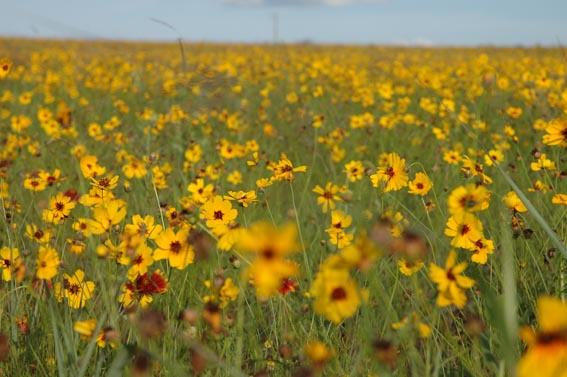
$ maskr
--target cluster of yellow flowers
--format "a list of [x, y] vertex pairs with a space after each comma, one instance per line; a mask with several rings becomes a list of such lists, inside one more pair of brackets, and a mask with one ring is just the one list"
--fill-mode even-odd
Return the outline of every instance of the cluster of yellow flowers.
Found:
[[[433, 336], [442, 344], [437, 314], [452, 322], [456, 313], [490, 311], [481, 294], [476, 302], [467, 301], [467, 291], [477, 283], [465, 274], [467, 267], [496, 281], [492, 254], [498, 253], [498, 233], [493, 228], [495, 219], [507, 217], [516, 238], [528, 242], [530, 217], [525, 197], [498, 184], [499, 169], [510, 175], [556, 224], [561, 224], [567, 200], [562, 152], [567, 146], [567, 93], [562, 59], [528, 50], [455, 49], [439, 51], [351, 47], [191, 46], [193, 53], [182, 62], [174, 47], [93, 43], [88, 50], [78, 42], [42, 44], [28, 40], [11, 60], [0, 56], [0, 197], [7, 233], [0, 235], [0, 267], [3, 281], [37, 290], [14, 290], [30, 303], [53, 299], [73, 317], [75, 331], [103, 347], [120, 345], [119, 337], [97, 317], [101, 297], [111, 297], [121, 315], [186, 302], [204, 307], [203, 317], [219, 335], [224, 322], [231, 323], [242, 306], [248, 288], [253, 289], [259, 306], [279, 297], [286, 315], [302, 315], [310, 310], [334, 324], [357, 320], [360, 307], [368, 302], [372, 312], [382, 298], [370, 289], [378, 269], [391, 296], [388, 320], [393, 330], [414, 327], [422, 341]], [[537, 306], [541, 332], [522, 332], [529, 347], [518, 368], [526, 376], [544, 359], [541, 374], [547, 376], [561, 370], [566, 341], [564, 320], [545, 320], [548, 312], [564, 313], [564, 303], [543, 297]], [[314, 366], [323, 365], [335, 355], [322, 342], [308, 342], [306, 353]], [[560, 269], [544, 268], [536, 265], [542, 280]], [[545, 359], [555, 349], [560, 362]], [[496, 202], [509, 210], [503, 216]], [[186, 277], [195, 275], [199, 282], [188, 282]], [[525, 263], [526, 255], [519, 252], [517, 259]], [[210, 257], [214, 262], [195, 266]], [[189, 292], [180, 285], [196, 287]], [[40, 294], [53, 289], [53, 296]]]

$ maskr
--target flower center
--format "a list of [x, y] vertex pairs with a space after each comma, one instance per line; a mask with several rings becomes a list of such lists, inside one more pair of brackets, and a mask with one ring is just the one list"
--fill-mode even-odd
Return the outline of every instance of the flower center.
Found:
[[347, 294], [346, 290], [342, 287], [338, 287], [334, 289], [333, 290], [331, 294], [331, 299], [334, 301], [343, 300], [347, 298]]
[[175, 254], [178, 254], [181, 250], [182, 246], [180, 242], [179, 241], [175, 241], [170, 243], [170, 251]]

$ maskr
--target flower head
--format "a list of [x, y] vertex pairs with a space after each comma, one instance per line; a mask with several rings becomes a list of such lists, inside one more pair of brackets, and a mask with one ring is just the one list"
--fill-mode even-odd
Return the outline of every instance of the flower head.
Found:
[[73, 275], [63, 274], [63, 283], [57, 283], [55, 287], [55, 294], [59, 302], [62, 302], [65, 297], [69, 306], [75, 309], [82, 308], [85, 306], [87, 300], [91, 299], [95, 288], [95, 283], [92, 281], [84, 281], [84, 271], [78, 268]]
[[430, 264], [429, 278], [438, 285], [438, 289], [437, 306], [444, 307], [454, 304], [459, 308], [463, 308], [467, 300], [464, 290], [472, 287], [476, 283], [473, 279], [463, 276], [462, 273], [467, 267], [467, 262], [456, 264], [456, 252], [451, 250], [445, 264], [445, 268], [442, 268], [433, 263]]
[[378, 166], [377, 172], [370, 176], [372, 183], [374, 187], [379, 187], [383, 185], [383, 192], [396, 191], [408, 185], [408, 175], [406, 171], [405, 160], [395, 153], [387, 153], [385, 164]]
[[535, 332], [531, 327], [525, 327], [521, 329], [520, 335], [528, 347], [527, 350], [517, 365], [518, 377], [527, 377], [531, 376], [548, 377], [567, 377], [567, 304], [558, 298], [543, 296], [538, 299], [537, 306], [537, 318], [539, 322], [539, 331]]
[[39, 246], [39, 252], [37, 258], [37, 272], [36, 274], [39, 279], [43, 279], [47, 280], [52, 278], [57, 275], [58, 269], [60, 262], [59, 256], [56, 250], [49, 246]]

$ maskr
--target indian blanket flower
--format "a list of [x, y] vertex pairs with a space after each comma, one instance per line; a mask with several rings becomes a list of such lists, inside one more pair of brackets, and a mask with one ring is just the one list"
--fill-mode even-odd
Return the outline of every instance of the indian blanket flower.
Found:
[[463, 308], [467, 301], [465, 290], [472, 287], [476, 282], [472, 279], [462, 275], [467, 266], [466, 262], [456, 264], [457, 253], [452, 249], [446, 259], [445, 268], [440, 267], [433, 263], [430, 264], [429, 272], [429, 276], [432, 281], [437, 284], [438, 291], [437, 304], [440, 307], [445, 307], [454, 304], [459, 308]]
[[58, 269], [60, 262], [59, 256], [56, 250], [49, 246], [40, 246], [36, 262], [37, 262], [37, 270], [36, 275], [38, 279], [42, 279], [49, 280], [57, 275]]
[[418, 172], [415, 177], [413, 181], [409, 182], [409, 188], [408, 193], [416, 195], [426, 196], [433, 186], [432, 182], [426, 174]]
[[231, 202], [228, 200], [224, 200], [219, 194], [211, 200], [202, 205], [200, 212], [200, 218], [206, 220], [206, 226], [212, 229], [219, 225], [225, 225], [235, 220], [238, 214], [237, 210], [233, 208]]
[[342, 189], [336, 185], [331, 182], [328, 182], [324, 190], [321, 186], [317, 185], [314, 187], [313, 192], [321, 195], [317, 199], [317, 204], [322, 205], [322, 213], [327, 213], [328, 209], [335, 210], [335, 201], [341, 200], [341, 197], [337, 193]]
[[139, 306], [142, 308], [146, 308], [153, 300], [153, 296], [157, 294], [164, 294], [168, 289], [168, 281], [160, 270], [156, 270], [150, 275], [146, 273], [131, 278], [129, 283], [126, 283], [123, 287], [119, 300], [125, 308], [131, 308]]
[[567, 118], [558, 118], [550, 121], [548, 126], [545, 130], [547, 134], [543, 136], [543, 143], [548, 145], [564, 147], [567, 147]]
[[395, 153], [389, 153], [386, 157], [386, 163], [382, 165], [379, 165], [376, 173], [370, 176], [373, 186], [377, 188], [383, 185], [383, 190], [384, 192], [400, 190], [402, 188], [408, 186], [408, 175], [406, 171], [405, 160]]
[[69, 307], [76, 309], [83, 308], [85, 305], [87, 300], [91, 299], [95, 288], [95, 283], [92, 281], [84, 281], [85, 274], [83, 270], [79, 269], [74, 272], [74, 275], [64, 274], [62, 282], [58, 282], [55, 286], [55, 294], [59, 302], [62, 302], [65, 298]]
[[286, 154], [282, 153], [279, 161], [272, 164], [267, 168], [273, 172], [273, 179], [276, 181], [283, 181], [283, 180], [292, 182], [294, 179], [294, 172], [307, 172], [307, 166], [303, 165], [304, 166], [294, 167], [292, 163], [289, 159]]
[[163, 259], [167, 259], [171, 267], [172, 267], [182, 270], [184, 269], [193, 262], [195, 254], [192, 245], [188, 243], [189, 235], [189, 229], [180, 229], [176, 234], [171, 227], [169, 227], [162, 231], [155, 241], [158, 247], [154, 252], [153, 259], [157, 261]]
[[536, 332], [532, 327], [523, 327], [520, 331], [521, 337], [528, 347], [517, 366], [518, 377], [530, 377], [534, 376], [543, 377], [567, 377], [567, 303], [558, 298], [543, 296], [538, 299], [537, 306], [537, 317], [539, 324], [539, 331]]
[[363, 299], [363, 293], [359, 288], [357, 283], [350, 275], [349, 270], [341, 268], [322, 268], [317, 274], [310, 289], [310, 293], [315, 298], [313, 305], [314, 311], [335, 323], [339, 323], [355, 314], [359, 307]]

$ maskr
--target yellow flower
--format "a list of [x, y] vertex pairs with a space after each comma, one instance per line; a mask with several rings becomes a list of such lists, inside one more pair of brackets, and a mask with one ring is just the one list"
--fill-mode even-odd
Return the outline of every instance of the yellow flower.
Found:
[[335, 202], [333, 201], [341, 200], [341, 197], [336, 194], [340, 191], [340, 187], [330, 182], [328, 182], [324, 190], [317, 184], [313, 190], [313, 192], [321, 195], [317, 199], [317, 203], [322, 206], [323, 213], [327, 213], [328, 209], [335, 210]]
[[42, 229], [37, 227], [35, 224], [31, 224], [26, 225], [26, 236], [31, 239], [34, 239], [37, 243], [42, 244], [50, 242], [52, 233], [51, 229], [49, 228]]
[[553, 170], [557, 169], [555, 164], [552, 160], [548, 159], [546, 154], [544, 152], [537, 160], [536, 162], [532, 162], [530, 163], [530, 167], [532, 171], [549, 170]]
[[455, 188], [451, 193], [447, 201], [448, 209], [450, 214], [454, 215], [466, 212], [473, 212], [485, 210], [489, 207], [490, 196], [490, 192], [482, 185], [468, 184], [468, 185]]
[[520, 360], [517, 366], [518, 377], [529, 377], [533, 376], [544, 377], [567, 377], [567, 304], [558, 298], [543, 296], [538, 299], [537, 308], [537, 317], [540, 329], [537, 333], [530, 327], [525, 327], [521, 329], [520, 335], [528, 347], [527, 350]]
[[363, 176], [365, 171], [364, 167], [361, 161], [355, 160], [353, 160], [346, 164], [345, 163], [344, 172], [346, 173], [347, 177], [350, 181], [350, 182], [354, 182], [362, 179]]
[[12, 61], [7, 58], [0, 58], [0, 79], [2, 79], [6, 77], [9, 73], [11, 69], [12, 65]]
[[514, 119], [515, 119], [522, 115], [523, 111], [522, 108], [516, 107], [509, 107], [506, 111], [507, 114]]
[[48, 280], [52, 278], [57, 275], [58, 269], [60, 262], [59, 256], [56, 250], [49, 246], [40, 246], [37, 258], [37, 273], [36, 271], [37, 278], [42, 279]]
[[444, 234], [453, 238], [451, 241], [451, 246], [474, 250], [475, 248], [474, 242], [483, 237], [482, 236], [482, 224], [479, 219], [470, 213], [464, 213], [456, 215], [450, 217], [447, 222]]
[[296, 240], [297, 236], [297, 230], [294, 224], [288, 223], [279, 228], [267, 222], [259, 222], [253, 224], [239, 235], [237, 242], [237, 246], [241, 251], [251, 253], [256, 256], [251, 265], [246, 272], [252, 279], [256, 290], [257, 296], [262, 299], [270, 297], [276, 294], [281, 286], [285, 279], [295, 276], [298, 271], [298, 265], [286, 259], [287, 256], [298, 251], [299, 247]]
[[47, 186], [46, 182], [38, 175], [40, 174], [26, 174], [26, 178], [24, 180], [24, 188], [28, 189], [29, 190], [38, 192], [41, 191], [45, 190]]
[[476, 176], [480, 177], [480, 184], [491, 184], [492, 180], [489, 176], [484, 173], [483, 165], [479, 163], [467, 156], [464, 156], [462, 160], [463, 164], [461, 168], [461, 172], [467, 177]]
[[473, 249], [473, 253], [471, 257], [471, 261], [477, 263], [482, 264], [486, 264], [488, 258], [487, 256], [493, 253], [494, 249], [494, 244], [492, 240], [484, 239], [486, 238], [482, 237], [477, 240], [474, 243], [475, 248]]
[[5, 281], [11, 281], [14, 276], [15, 280], [19, 282], [23, 279], [23, 274], [26, 270], [19, 252], [19, 248], [10, 248], [5, 246], [0, 249], [0, 268], [2, 272], [2, 279]]
[[433, 186], [432, 182], [426, 174], [419, 172], [415, 176], [414, 180], [409, 183], [409, 188], [408, 192], [411, 194], [425, 196], [430, 191]]
[[131, 266], [128, 272], [128, 276], [130, 280], [134, 280], [135, 278], [144, 274], [148, 272], [148, 267], [152, 265], [154, 261], [153, 254], [153, 250], [148, 246], [144, 242], [136, 248], [135, 254], [131, 256]]
[[385, 164], [377, 167], [378, 169], [376, 173], [370, 176], [373, 186], [377, 188], [384, 184], [383, 190], [384, 192], [400, 190], [402, 188], [408, 186], [408, 176], [406, 171], [405, 160], [395, 153], [387, 153]]
[[144, 177], [147, 173], [146, 165], [145, 162], [133, 156], [129, 156], [127, 164], [122, 167], [122, 170], [128, 179], [134, 178], [140, 178]]
[[565, 194], [555, 194], [552, 198], [552, 203], [555, 204], [563, 205], [567, 205], [567, 195]]
[[102, 175], [106, 172], [106, 168], [98, 165], [98, 160], [96, 156], [92, 155], [87, 155], [80, 158], [80, 167], [84, 177], [87, 178], [95, 178], [98, 176]]
[[95, 288], [95, 283], [91, 281], [84, 281], [84, 271], [78, 268], [72, 276], [67, 274], [63, 274], [63, 283], [57, 283], [55, 287], [55, 294], [59, 302], [62, 302], [65, 297], [67, 299], [67, 303], [70, 307], [75, 309], [82, 308], [85, 306], [87, 300], [91, 299]]
[[323, 364], [325, 363], [335, 356], [335, 352], [327, 347], [325, 344], [320, 341], [316, 340], [311, 340], [306, 343], [305, 348], [305, 352], [308, 358], [312, 363], [316, 364]]
[[195, 182], [190, 183], [186, 189], [192, 194], [191, 198], [193, 202], [197, 205], [201, 205], [211, 199], [214, 195], [214, 185], [210, 184], [205, 185], [203, 178], [197, 178]]
[[438, 285], [438, 289], [437, 306], [444, 307], [454, 304], [459, 308], [463, 308], [467, 300], [464, 290], [472, 287], [476, 283], [473, 279], [463, 276], [462, 273], [467, 267], [467, 262], [456, 264], [456, 252], [451, 250], [446, 260], [444, 269], [433, 263], [430, 264], [429, 276], [432, 281]]
[[562, 147], [567, 147], [567, 119], [562, 118], [558, 118], [550, 121], [548, 127], [544, 130], [548, 133], [543, 136], [543, 142], [544, 144]]
[[335, 323], [339, 323], [355, 314], [361, 303], [363, 294], [360, 290], [357, 283], [350, 275], [348, 269], [323, 268], [317, 274], [310, 289], [310, 293], [315, 299], [313, 306], [315, 312], [322, 315], [326, 318]]
[[398, 262], [398, 267], [400, 271], [403, 275], [410, 276], [412, 275], [424, 266], [423, 262], [419, 260], [407, 260], [403, 258], [401, 258]]
[[111, 230], [111, 227], [121, 222], [125, 217], [127, 213], [126, 208], [126, 204], [123, 200], [117, 199], [106, 202], [93, 209], [93, 219], [88, 221], [88, 226], [92, 233], [96, 235], [105, 233]]
[[200, 214], [200, 218], [206, 220], [206, 225], [210, 228], [214, 228], [219, 225], [225, 225], [236, 219], [238, 212], [237, 210], [232, 208], [231, 202], [223, 199], [220, 195], [216, 195], [213, 199], [208, 201], [201, 207]]
[[54, 197], [50, 197], [49, 208], [43, 211], [42, 217], [45, 222], [50, 223], [57, 224], [61, 222], [67, 218], [70, 214], [71, 210], [77, 205], [69, 196], [65, 196], [63, 193], [59, 193]]
[[339, 210], [331, 211], [331, 227], [325, 230], [330, 234], [334, 233], [338, 233], [342, 231], [346, 228], [350, 226], [352, 222], [352, 217], [348, 215], [343, 211]]
[[189, 229], [182, 229], [175, 233], [172, 228], [167, 227], [155, 240], [158, 247], [155, 251], [153, 256], [154, 260], [168, 259], [170, 266], [181, 270], [184, 269], [193, 262], [195, 254], [192, 245], [188, 244], [189, 233]]
[[280, 181], [284, 180], [292, 182], [294, 178], [293, 172], [306, 172], [307, 166], [294, 167], [292, 163], [288, 158], [286, 154], [282, 153], [279, 161], [269, 166], [268, 169], [273, 171], [273, 180]]
[[[73, 329], [81, 335], [81, 339], [90, 340], [93, 338], [97, 325], [97, 322], [94, 318], [89, 320], [81, 321], [76, 321], [73, 325]], [[106, 328], [100, 330], [99, 334], [97, 335], [96, 340], [98, 347], [103, 348], [108, 344], [113, 348], [115, 347], [115, 343], [112, 341], [108, 341], [107, 337], [107, 333], [109, 333], [113, 330], [110, 328]]]
[[132, 217], [132, 224], [126, 224], [125, 227], [124, 232], [131, 235], [138, 235], [152, 239], [156, 239], [163, 229], [162, 225], [158, 224], [155, 224], [155, 220], [153, 216], [148, 215], [143, 218], [138, 213]]
[[219, 294], [219, 302], [220, 300], [219, 306], [221, 309], [226, 307], [230, 301], [235, 301], [240, 291], [238, 287], [234, 284], [231, 278], [227, 278], [220, 289]]
[[[413, 312], [411, 316], [412, 318], [412, 327], [418, 330], [419, 334], [421, 338], [428, 338], [431, 333], [431, 328], [426, 324], [420, 321], [417, 313]], [[409, 317], [407, 316], [402, 319], [402, 320], [398, 322], [392, 323], [392, 329], [399, 330], [405, 328], [409, 323]]]
[[510, 191], [503, 197], [503, 201], [508, 209], [514, 210], [516, 212], [527, 212], [527, 209], [523, 203], [514, 191]]
[[225, 199], [233, 201], [237, 201], [241, 206], [246, 207], [250, 204], [258, 201], [257, 196], [254, 190], [252, 190], [247, 192], [243, 191], [228, 191], [229, 195], [222, 197]]

